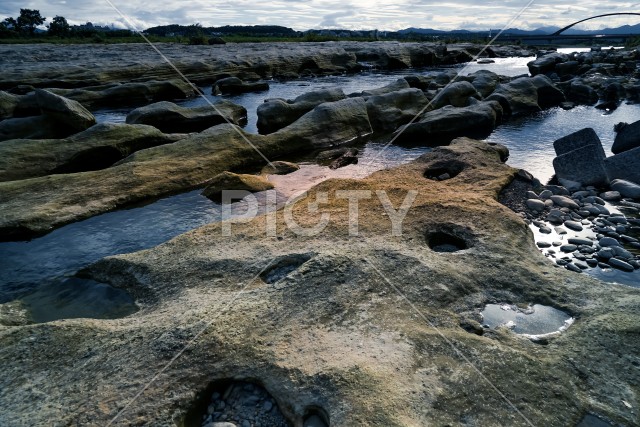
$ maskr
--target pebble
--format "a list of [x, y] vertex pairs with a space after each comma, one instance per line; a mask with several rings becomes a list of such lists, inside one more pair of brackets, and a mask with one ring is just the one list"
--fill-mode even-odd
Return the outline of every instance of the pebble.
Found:
[[561, 251], [569, 253], [570, 252], [575, 252], [573, 251], [577, 250], [577, 246], [573, 244], [564, 244], [566, 245], [562, 245], [560, 248]]
[[526, 195], [528, 199], [538, 199], [539, 196], [534, 192], [529, 190], [529, 191], [526, 192]]
[[602, 249], [598, 251], [597, 256], [600, 258], [607, 260], [611, 258], [615, 255], [614, 251], [610, 248], [602, 248]]
[[602, 237], [598, 242], [598, 243], [601, 247], [618, 246], [619, 246], [619, 242], [614, 238], [610, 237]]
[[552, 245], [557, 247], [562, 245], [562, 242], [560, 241], [555, 241], [551, 243], [553, 244]]
[[591, 246], [593, 245], [593, 241], [589, 240], [591, 239], [583, 238], [569, 238], [568, 241], [568, 243], [576, 245], [580, 245]]
[[565, 196], [559, 195], [553, 195], [555, 196], [551, 196], [551, 199], [556, 205], [572, 209], [579, 209], [580, 207], [577, 203], [570, 198]]
[[569, 220], [564, 222], [564, 226], [565, 226], [570, 229], [576, 231], [581, 231], [583, 230], [583, 226], [579, 223], [574, 221]]
[[565, 267], [567, 269], [571, 271], [578, 272], [582, 272], [581, 268], [571, 263], [567, 263]]
[[554, 229], [557, 234], [562, 235], [567, 234], [567, 232], [564, 228], [560, 227], [555, 227]]
[[600, 193], [600, 197], [606, 201], [616, 201], [621, 200], [622, 196], [621, 195], [618, 191], [608, 191], [601, 194]]
[[565, 260], [561, 259], [557, 259], [556, 262], [557, 265], [564, 266], [568, 264], [569, 263]]
[[539, 248], [547, 248], [551, 246], [551, 243], [543, 241], [540, 241], [536, 243]]
[[553, 194], [553, 192], [549, 190], [543, 190], [538, 196], [540, 199], [545, 200], [550, 199]]
[[612, 267], [623, 270], [623, 271], [632, 272], [634, 269], [634, 267], [628, 263], [624, 261], [620, 260], [616, 258], [610, 258], [608, 262]]
[[589, 259], [585, 262], [591, 267], [596, 267], [598, 265], [598, 261], [592, 258], [590, 259]]
[[544, 202], [538, 199], [534, 199], [530, 198], [526, 200], [526, 204], [528, 208], [534, 211], [542, 211], [544, 210], [546, 206]]
[[546, 226], [542, 226], [544, 227], [540, 227], [539, 230], [540, 232], [546, 234], [550, 234], [552, 232], [551, 228], [550, 228]]
[[587, 269], [590, 267], [587, 264], [581, 261], [577, 261], [573, 263], [579, 268], [585, 270], [583, 269]]

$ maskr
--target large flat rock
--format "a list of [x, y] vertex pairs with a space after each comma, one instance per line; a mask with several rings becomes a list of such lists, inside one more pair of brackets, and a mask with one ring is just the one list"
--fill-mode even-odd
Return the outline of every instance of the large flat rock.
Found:
[[[585, 276], [554, 268], [535, 248], [532, 233], [520, 217], [495, 201], [498, 194], [518, 172], [501, 163], [499, 152], [485, 143], [459, 140], [400, 168], [381, 171], [363, 180], [329, 180], [310, 190], [310, 198], [291, 205], [290, 216], [302, 228], [316, 227], [324, 214], [331, 218], [322, 232], [309, 235], [296, 233], [280, 210], [273, 221], [265, 217], [231, 225], [232, 235], [223, 235], [224, 224], [210, 224], [149, 250], [106, 258], [85, 270], [83, 275], [126, 289], [135, 297], [142, 310], [125, 318], [113, 320], [72, 319], [44, 324], [0, 327], [0, 358], [3, 362], [0, 419], [4, 425], [182, 425], [191, 410], [199, 423], [206, 408], [197, 406], [215, 380], [255, 380], [268, 390], [291, 425], [299, 426], [310, 407], [325, 411], [333, 426], [511, 425], [577, 425], [585, 413], [595, 412], [624, 425], [637, 425], [637, 414], [622, 403], [636, 404], [634, 392], [640, 374], [633, 362], [640, 358], [636, 335], [640, 327], [640, 290], [606, 285]], [[564, 310], [578, 319], [568, 330], [543, 346], [503, 328], [477, 335], [462, 327], [480, 321], [478, 315], [487, 302], [542, 303]], [[390, 216], [375, 192], [383, 190], [396, 210], [411, 190], [417, 193], [403, 221], [401, 235], [393, 235]], [[373, 197], [360, 200], [358, 236], [349, 236], [349, 199], [336, 196], [336, 191], [370, 191]], [[454, 236], [468, 248], [452, 253], [436, 252], [429, 245], [434, 235]], [[462, 169], [456, 177], [438, 182], [425, 178], [425, 173], [453, 161]], [[321, 193], [328, 193], [327, 203], [318, 203], [315, 213], [308, 206]], [[268, 223], [275, 224], [276, 236], [266, 233]]]

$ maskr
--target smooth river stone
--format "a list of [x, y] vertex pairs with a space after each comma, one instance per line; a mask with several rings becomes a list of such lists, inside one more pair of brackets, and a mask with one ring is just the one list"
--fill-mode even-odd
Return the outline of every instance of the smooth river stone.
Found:
[[625, 271], [630, 272], [634, 271], [634, 267], [628, 263], [624, 261], [620, 260], [616, 258], [610, 258], [608, 262], [612, 267]]
[[569, 252], [573, 252], [577, 250], [577, 246], [573, 244], [565, 244], [564, 246], [563, 244], [560, 248], [561, 251], [569, 253]]
[[564, 222], [564, 226], [565, 226], [570, 229], [576, 231], [581, 231], [583, 230], [583, 226], [578, 222], [569, 220]]
[[602, 237], [598, 242], [601, 247], [619, 246], [620, 244], [617, 240], [611, 237]]
[[593, 241], [589, 240], [591, 239], [583, 238], [569, 238], [568, 241], [570, 244], [579, 245], [593, 246]]
[[577, 203], [570, 198], [565, 196], [557, 195], [553, 195], [555, 196], [551, 196], [551, 199], [556, 205], [572, 209], [579, 209], [580, 207]]

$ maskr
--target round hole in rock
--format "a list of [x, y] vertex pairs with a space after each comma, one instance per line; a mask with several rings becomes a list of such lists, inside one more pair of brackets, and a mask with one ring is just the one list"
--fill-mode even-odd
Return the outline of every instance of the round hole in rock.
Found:
[[271, 266], [263, 272], [260, 276], [263, 281], [268, 284], [272, 284], [277, 282], [299, 268], [303, 264], [312, 258], [312, 254], [292, 254], [280, 258]]
[[327, 413], [322, 408], [316, 407], [310, 407], [305, 410], [305, 415], [303, 418], [303, 427], [330, 427], [329, 417]]
[[254, 382], [224, 379], [213, 382], [207, 389], [200, 393], [194, 405], [187, 414], [183, 426], [188, 427], [204, 427], [226, 422], [239, 427], [247, 425], [253, 426], [257, 425], [275, 427], [291, 427], [289, 423], [280, 410], [275, 400], [264, 387]]
[[440, 161], [435, 163], [424, 171], [424, 177], [428, 179], [439, 181], [447, 180], [453, 178], [459, 174], [463, 171], [466, 165], [464, 163], [457, 160], [450, 160], [446, 161]]

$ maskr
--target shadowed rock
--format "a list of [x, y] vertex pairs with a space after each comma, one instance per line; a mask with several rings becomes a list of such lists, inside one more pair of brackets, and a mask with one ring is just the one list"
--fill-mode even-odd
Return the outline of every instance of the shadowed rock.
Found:
[[270, 88], [267, 82], [245, 82], [236, 77], [229, 77], [217, 81], [214, 85], [212, 91], [213, 95], [242, 94], [240, 93], [255, 92], [266, 91]]
[[216, 125], [228, 122], [239, 125], [246, 121], [247, 112], [245, 108], [230, 101], [224, 100], [218, 100], [212, 106], [207, 104], [202, 106], [189, 108], [179, 106], [171, 102], [165, 101], [138, 108], [127, 115], [126, 122], [130, 124], [143, 124], [152, 126], [166, 133], [182, 133], [199, 132]]
[[538, 103], [538, 90], [530, 77], [522, 77], [505, 84], [499, 84], [491, 95], [486, 98], [486, 100], [495, 100], [500, 101], [495, 95], [501, 95], [506, 99], [509, 105], [510, 115], [516, 116], [523, 115], [527, 115], [542, 110]]
[[630, 124], [624, 123], [620, 123], [616, 125], [616, 135], [611, 149], [612, 153], [617, 154], [640, 146], [640, 120]]
[[229, 200], [223, 200], [222, 196], [224, 191], [233, 190], [256, 192], [265, 191], [274, 188], [273, 184], [266, 179], [260, 176], [244, 174], [237, 174], [227, 171], [213, 177], [210, 181], [205, 182], [206, 186], [201, 194], [215, 202], [224, 202], [229, 203]]
[[374, 131], [385, 132], [391, 132], [397, 129], [401, 125], [405, 124], [412, 120], [415, 116], [424, 110], [425, 112], [429, 103], [428, 99], [420, 89], [410, 88], [380, 95], [366, 97], [366, 106], [370, 122]]
[[257, 109], [257, 114], [258, 118], [257, 123], [258, 131], [262, 134], [269, 134], [285, 127], [292, 123], [306, 113], [322, 103], [327, 102], [333, 102], [346, 98], [341, 88], [334, 88], [309, 92], [299, 96], [293, 100], [273, 99], [266, 100], [265, 103], [259, 105]]

